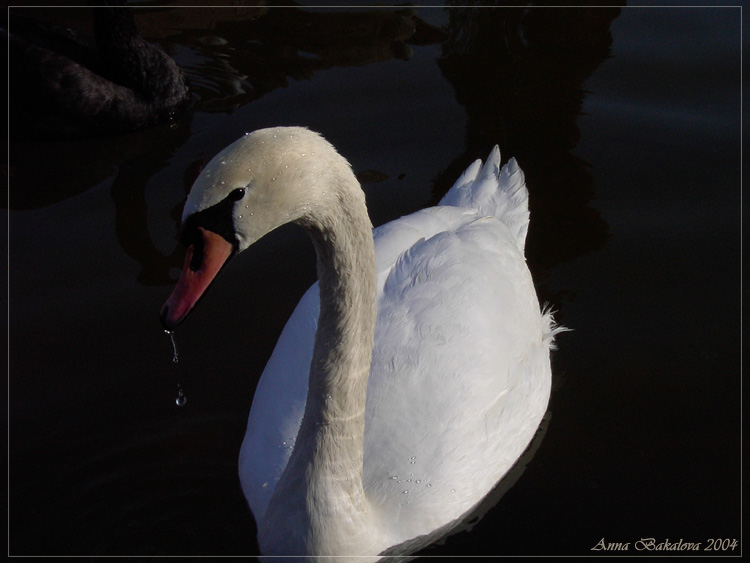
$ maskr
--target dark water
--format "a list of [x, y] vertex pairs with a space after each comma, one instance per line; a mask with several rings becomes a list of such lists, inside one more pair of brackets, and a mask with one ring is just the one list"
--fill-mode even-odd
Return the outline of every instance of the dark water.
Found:
[[[9, 174], [9, 523], [11, 555], [256, 555], [255, 524], [239, 489], [235, 466], [253, 390], [285, 320], [314, 276], [314, 251], [302, 232], [284, 227], [232, 262], [177, 335], [181, 363], [173, 365], [171, 343], [158, 324], [158, 310], [168, 295], [183, 255], [175, 240], [178, 214], [197, 167], [244, 132], [271, 125], [304, 124], [329, 137], [361, 176], [375, 225], [434, 203], [473, 158], [485, 157], [494, 142], [521, 162], [530, 188], [532, 217], [526, 254], [542, 300], [554, 304], [559, 321], [575, 330], [561, 335], [553, 360], [554, 384], [545, 432], [503, 496], [472, 529], [424, 552], [428, 555], [589, 555], [600, 540], [625, 544], [633, 555], [641, 538], [700, 543], [703, 550], [715, 538], [737, 539], [740, 552], [741, 265], [740, 8], [627, 8], [616, 10], [469, 10], [425, 8], [410, 14], [353, 10], [160, 9], [136, 14], [142, 34], [162, 45], [182, 65], [193, 86], [193, 110], [169, 124], [115, 137], [69, 140], [11, 138]], [[34, 13], [87, 30], [88, 11], [47, 9]], [[178, 380], [189, 400], [184, 408], [175, 407]]]

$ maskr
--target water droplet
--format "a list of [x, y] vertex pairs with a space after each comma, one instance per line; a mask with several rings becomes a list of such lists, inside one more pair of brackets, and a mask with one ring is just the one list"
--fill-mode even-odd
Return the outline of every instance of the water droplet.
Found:
[[416, 484], [420, 484], [421, 482], [421, 480], [416, 480], [415, 482]]
[[455, 493], [456, 492], [455, 489], [451, 489], [451, 493]]
[[302, 158], [303, 157], [306, 156], [305, 153], [301, 153]]
[[415, 461], [411, 461], [410, 464], [415, 464], [416, 462]]
[[427, 485], [426, 483], [426, 487], [432, 487], [432, 484], [428, 483]]
[[276, 177], [272, 177], [271, 181], [274, 182], [276, 181]]
[[391, 480], [396, 480], [399, 478], [396, 476], [392, 476], [388, 478]]
[[416, 458], [416, 456], [413, 456], [408, 459], [412, 460], [415, 460]]
[[182, 388], [181, 388], [178, 383], [179, 390], [178, 388], [178, 396], [175, 400], [175, 402], [178, 407], [182, 407], [186, 405], [187, 399], [184, 394]]
[[179, 361], [178, 352], [176, 343], [173, 331], [165, 330], [165, 331], [170, 337], [173, 348], [173, 355], [172, 362], [174, 363], [178, 363]]
[[238, 218], [241, 219], [242, 219], [242, 215], [239, 215]]
[[407, 490], [405, 490], [404, 489], [403, 494], [407, 494], [410, 492]]

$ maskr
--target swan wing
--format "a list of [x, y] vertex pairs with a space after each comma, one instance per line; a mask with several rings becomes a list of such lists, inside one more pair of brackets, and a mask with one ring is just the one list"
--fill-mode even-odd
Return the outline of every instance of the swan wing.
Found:
[[479, 502], [509, 469], [530, 442], [545, 411], [549, 392], [549, 366], [546, 330], [532, 282], [514, 233], [495, 218], [463, 215], [463, 224], [419, 241], [403, 252], [385, 277], [378, 301], [378, 317], [366, 408], [363, 485], [370, 501], [382, 511], [392, 545], [429, 533], [457, 520]]

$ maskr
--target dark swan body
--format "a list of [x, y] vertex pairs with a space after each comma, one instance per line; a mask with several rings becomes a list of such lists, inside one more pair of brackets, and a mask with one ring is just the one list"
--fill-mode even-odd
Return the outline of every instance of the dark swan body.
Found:
[[187, 104], [189, 93], [183, 74], [174, 60], [159, 47], [144, 40], [137, 32], [132, 10], [123, 6], [92, 7], [94, 39], [87, 39], [69, 28], [13, 14], [8, 25], [10, 88], [10, 123], [12, 134], [22, 136], [50, 135], [60, 137], [113, 134], [140, 129], [169, 119]]

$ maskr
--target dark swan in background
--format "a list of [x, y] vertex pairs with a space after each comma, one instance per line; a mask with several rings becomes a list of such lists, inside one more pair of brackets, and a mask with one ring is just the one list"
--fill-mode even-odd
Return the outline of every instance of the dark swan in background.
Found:
[[137, 32], [132, 9], [120, 6], [96, 6], [91, 8], [93, 20], [93, 42], [68, 28], [20, 15], [22, 10], [11, 11], [8, 25], [10, 85], [10, 122], [12, 135], [33, 136], [41, 134], [64, 137], [121, 133], [147, 127], [169, 119], [187, 103], [189, 92], [182, 72], [173, 59], [157, 46], [144, 40]]

